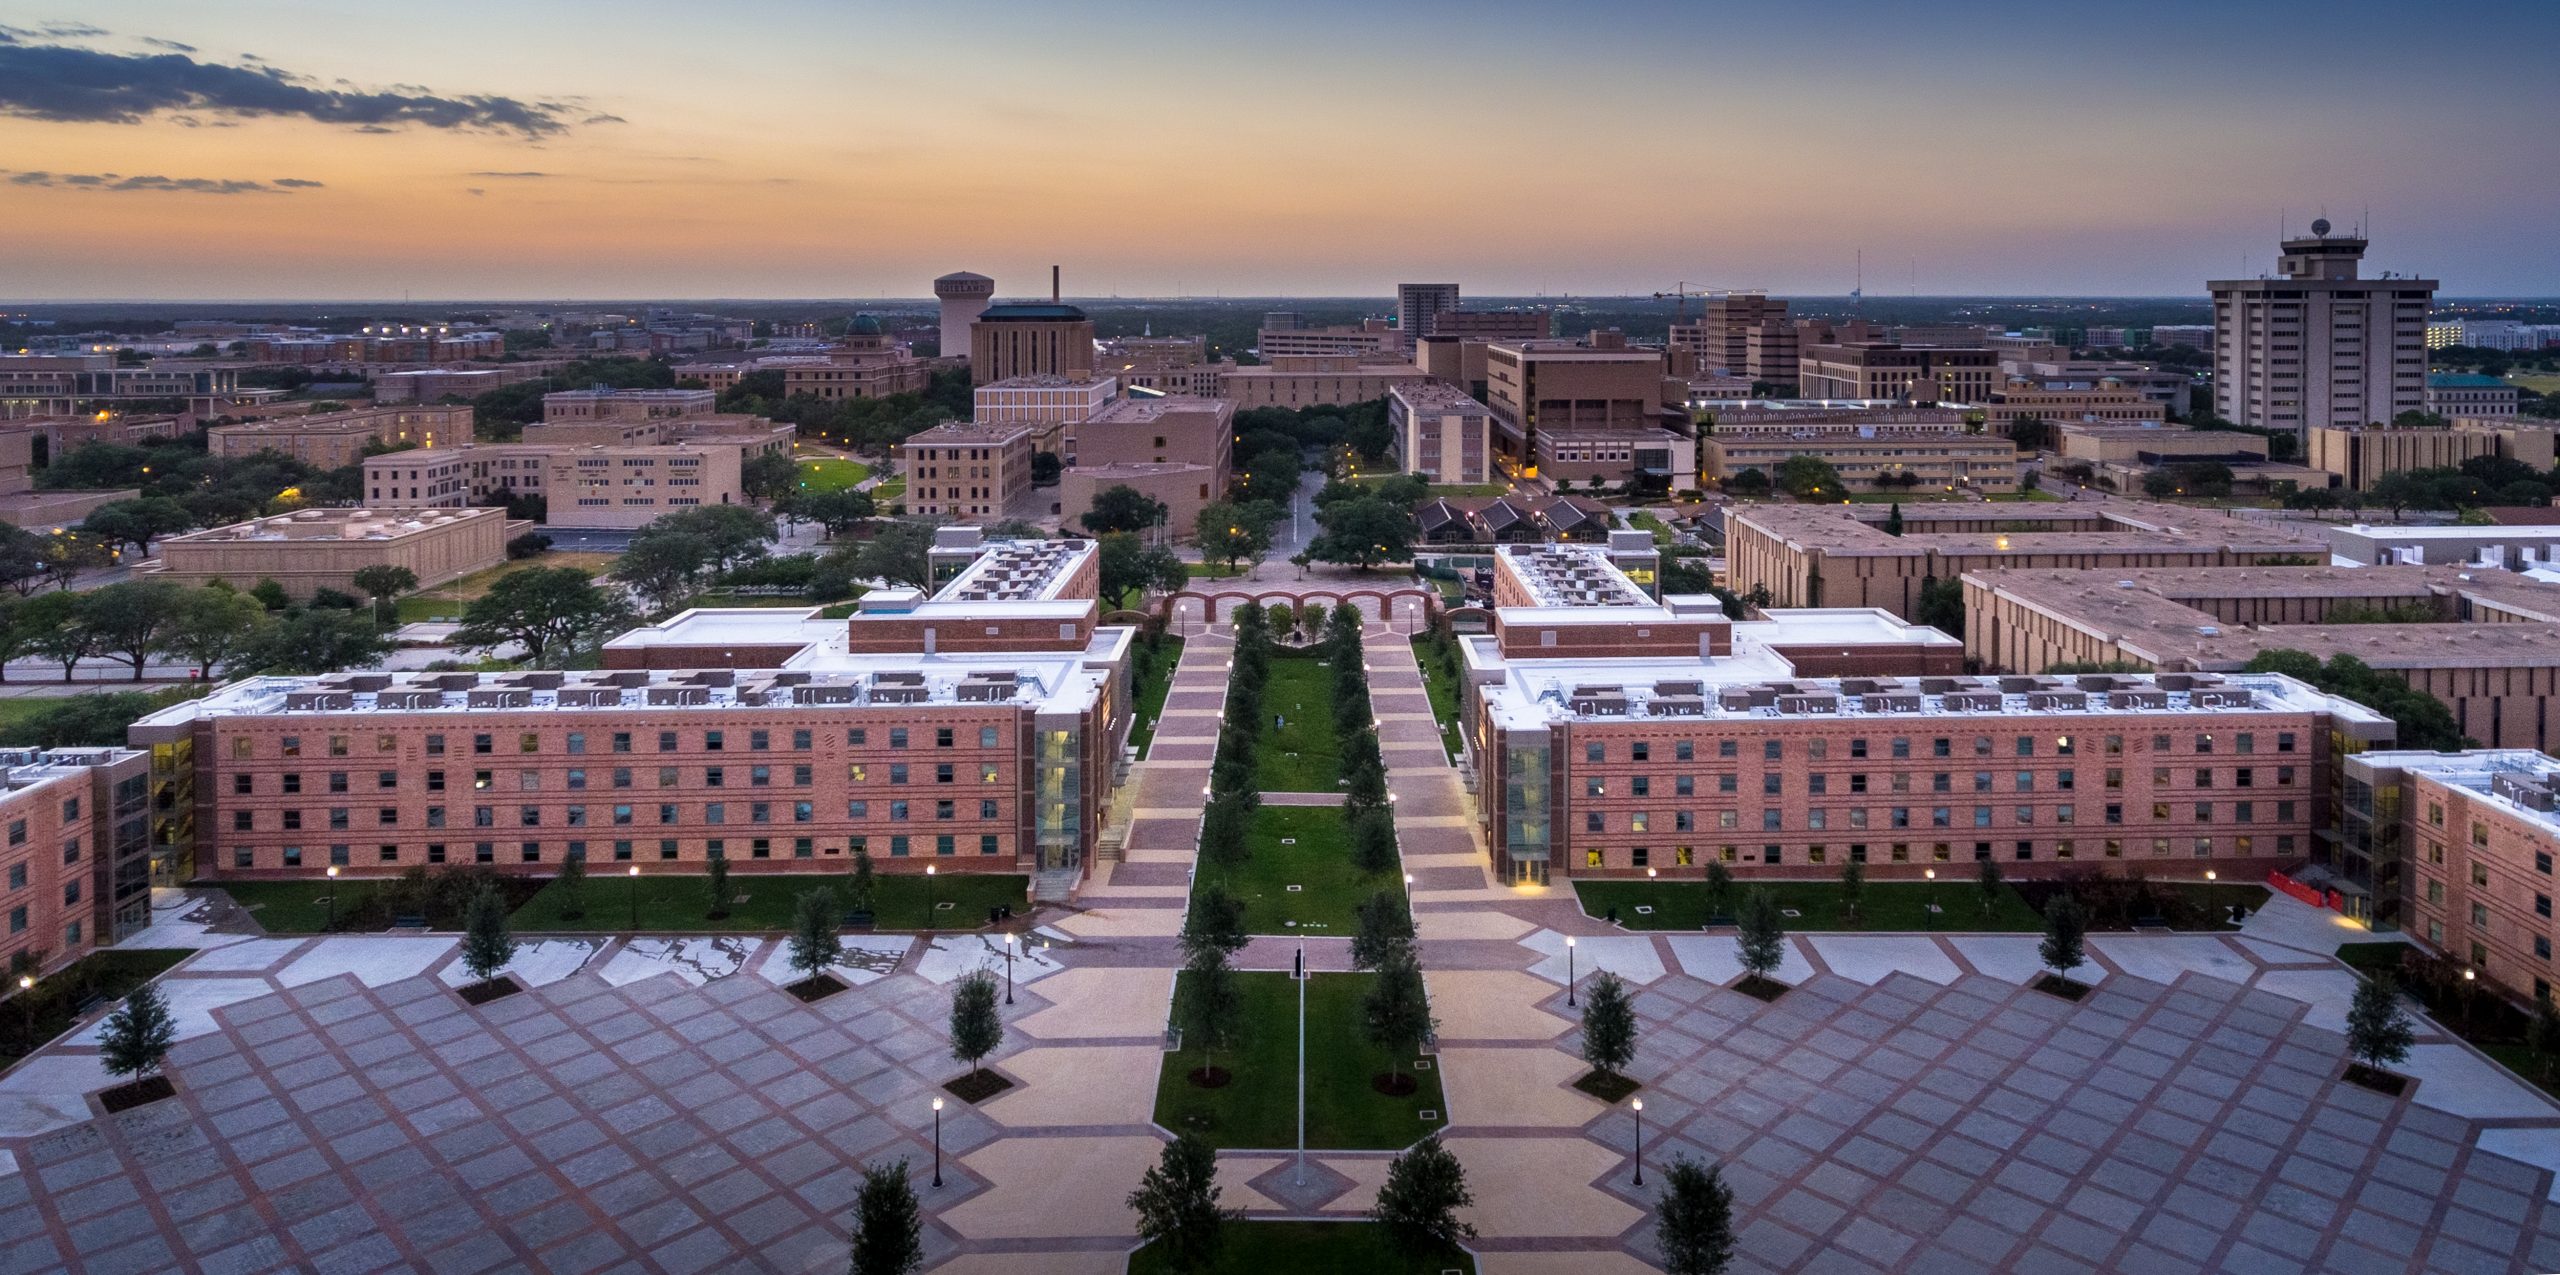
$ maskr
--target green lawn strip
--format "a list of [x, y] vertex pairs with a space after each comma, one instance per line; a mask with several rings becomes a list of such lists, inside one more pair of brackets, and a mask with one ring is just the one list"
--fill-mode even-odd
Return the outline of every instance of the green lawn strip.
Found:
[[1419, 636], [1411, 640], [1412, 651], [1425, 679], [1425, 690], [1440, 730], [1441, 740], [1453, 764], [1462, 752], [1462, 739], [1458, 729], [1458, 688], [1454, 677], [1437, 659], [1437, 640], [1428, 636]]
[[334, 887], [339, 916], [350, 918], [387, 879], [348, 879], [339, 880], [229, 881], [210, 883], [225, 891], [239, 906], [249, 910], [261, 927], [271, 934], [318, 934], [326, 931], [331, 914], [330, 896]]
[[1184, 647], [1183, 638], [1166, 636], [1152, 646], [1142, 641], [1138, 643], [1134, 663], [1134, 716], [1129, 743], [1143, 760], [1163, 709]]
[[1308, 934], [1346, 937], [1354, 931], [1356, 905], [1380, 888], [1402, 889], [1398, 873], [1362, 874], [1351, 862], [1347, 822], [1340, 807], [1265, 807], [1255, 810], [1247, 835], [1248, 858], [1230, 869], [1202, 863], [1197, 870], [1199, 884], [1219, 883], [1244, 902], [1247, 933], [1277, 935]]
[[[1383, 1224], [1365, 1221], [1231, 1221], [1222, 1228], [1223, 1245], [1216, 1263], [1198, 1270], [1195, 1275], [1256, 1275], [1277, 1271], [1316, 1273], [1327, 1275], [1437, 1275], [1452, 1270], [1472, 1273], [1477, 1269], [1472, 1256], [1455, 1247], [1440, 1255], [1409, 1256], [1396, 1247]], [[1162, 1251], [1150, 1245], [1131, 1255], [1129, 1275], [1176, 1275], [1176, 1269], [1165, 1260]]]
[[1194, 562], [1185, 562], [1186, 575], [1192, 579], [1226, 579], [1243, 575], [1243, 567], [1217, 563]]
[[24, 733], [30, 720], [66, 697], [25, 697], [0, 700], [0, 744], [16, 747], [33, 747], [33, 741]]
[[816, 492], [834, 491], [854, 486], [870, 477], [870, 468], [858, 462], [829, 458], [799, 460], [801, 490]]
[[[1222, 1149], [1293, 1149], [1297, 1140], [1298, 985], [1284, 972], [1249, 972], [1236, 975], [1242, 1006], [1236, 1040], [1206, 1059], [1233, 1074], [1228, 1084], [1212, 1090], [1193, 1085], [1188, 1074], [1203, 1065], [1204, 1051], [1190, 1044], [1162, 1060], [1155, 1122], [1175, 1132], [1195, 1132]], [[1445, 1111], [1437, 1069], [1413, 1072], [1411, 1059], [1401, 1064], [1419, 1083], [1414, 1094], [1394, 1099], [1377, 1092], [1370, 1079], [1389, 1070], [1389, 1058], [1363, 1035], [1361, 1005], [1374, 974], [1315, 974], [1306, 987], [1307, 1140], [1312, 1149], [1399, 1149], [1442, 1126], [1419, 1119], [1421, 1110]], [[1175, 1022], [1180, 1024], [1188, 974], [1177, 978]]]
[[195, 953], [195, 949], [112, 949], [95, 952], [62, 971], [40, 980], [32, 990], [11, 996], [5, 1005], [0, 1005], [0, 1067], [12, 1065], [29, 1052], [28, 1041], [39, 1047], [71, 1029], [80, 1003], [92, 993], [113, 1002]]
[[1669, 548], [1674, 542], [1674, 531], [1657, 516], [1647, 511], [1638, 510], [1628, 515], [1628, 521], [1631, 527], [1650, 532], [1658, 548]]
[[[638, 928], [643, 931], [690, 933], [788, 930], [800, 895], [821, 886], [837, 886], [840, 901], [850, 882], [850, 871], [771, 873], [736, 871], [730, 879], [739, 897], [725, 918], [710, 919], [708, 878], [700, 874], [653, 873], [645, 863], [636, 884]], [[1005, 903], [1024, 911], [1028, 878], [1018, 874], [951, 872], [928, 879], [916, 872], [877, 873], [875, 923], [881, 930], [974, 929], [986, 925], [988, 907]], [[556, 886], [547, 885], [512, 915], [511, 924], [520, 931], [623, 931], [632, 929], [635, 885], [623, 865], [602, 860], [590, 866], [582, 918], [561, 917]], [[928, 926], [928, 894], [933, 902], [952, 905], [932, 910], [933, 923]]]
[[[1845, 916], [1836, 879], [1809, 881], [1736, 881], [1731, 898], [1734, 911], [1749, 888], [1769, 888], [1781, 909], [1795, 909], [1801, 915], [1781, 918], [1783, 927], [1790, 932], [1862, 930], [1884, 932], [1940, 930], [1959, 931], [2040, 932], [2043, 921], [2006, 885], [1988, 919], [1983, 913], [1980, 890], [1969, 878], [1935, 883], [1867, 882], [1855, 925]], [[1702, 881], [1681, 881], [1575, 881], [1575, 889], [1585, 911], [1598, 918], [1615, 906], [1620, 924], [1631, 930], [1697, 930], [1707, 922], [1707, 891]], [[1941, 911], [1933, 917], [1924, 911], [1933, 891]], [[1651, 915], [1637, 914], [1637, 906], [1653, 907]]]
[[[1256, 783], [1261, 791], [1340, 792], [1341, 766], [1333, 715], [1333, 679], [1331, 669], [1313, 657], [1277, 654], [1270, 662], [1270, 673], [1262, 699], [1261, 735], [1256, 755]], [[1271, 723], [1275, 716], [1286, 722], [1276, 729]]]
[[2501, 1014], [2485, 994], [2473, 1004], [2483, 1012], [2467, 1020], [2459, 1003], [2443, 1003], [2429, 994], [2431, 988], [2402, 978], [2402, 955], [2420, 950], [2407, 943], [2391, 941], [2343, 943], [2336, 952], [2337, 958], [2360, 976], [2393, 975], [2401, 991], [2419, 1001], [2440, 1027], [2462, 1038], [2526, 1083], [2535, 1086], [2560, 1099], [2560, 1078], [2545, 1079], [2541, 1067], [2521, 1040], [2524, 1018], [2510, 1008]]

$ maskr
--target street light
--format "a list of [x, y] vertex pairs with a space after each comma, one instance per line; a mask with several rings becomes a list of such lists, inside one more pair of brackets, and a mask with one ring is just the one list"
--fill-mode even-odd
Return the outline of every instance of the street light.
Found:
[[33, 1033], [34, 1008], [29, 994], [36, 983], [32, 975], [22, 974], [17, 981], [22, 1018], [22, 1041], [21, 1054], [32, 1053], [34, 1048]]
[[326, 928], [333, 932], [335, 928], [335, 884], [340, 872], [337, 865], [329, 865], [325, 874], [329, 881], [328, 902], [328, 919]]
[[1934, 930], [1934, 882], [1936, 875], [1934, 868], [1924, 868], [1924, 879], [1931, 883], [1924, 899], [1924, 929]]
[[925, 928], [929, 929], [934, 928], [936, 903], [934, 895], [934, 881], [937, 865], [929, 864], [924, 872], [928, 879], [928, 903]]
[[1575, 960], [1576, 940], [1574, 936], [1567, 936], [1565, 940], [1568, 958], [1568, 1006], [1576, 1005], [1575, 976]]
[[633, 932], [637, 932], [637, 882], [640, 875], [640, 868], [634, 863], [627, 872], [630, 882], [630, 927]]
[[1634, 1170], [1633, 1185], [1640, 1187], [1643, 1185], [1642, 1163], [1642, 1113], [1644, 1109], [1643, 1101], [1640, 1097], [1632, 1100], [1632, 1107], [1635, 1121]]
[[1005, 1003], [1009, 1006], [1013, 1004], [1013, 966], [1016, 944], [1016, 935], [1008, 931], [1005, 937], [1006, 979], [1006, 996]]
[[943, 1099], [938, 1096], [931, 1101], [934, 1120], [934, 1169], [932, 1185], [938, 1188], [943, 1185], [942, 1174], [942, 1112], [944, 1105]]

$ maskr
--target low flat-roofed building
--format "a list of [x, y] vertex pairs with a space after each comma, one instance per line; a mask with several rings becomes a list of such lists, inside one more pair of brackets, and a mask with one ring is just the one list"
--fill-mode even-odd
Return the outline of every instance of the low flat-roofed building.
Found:
[[374, 372], [371, 379], [377, 407], [408, 403], [439, 403], [449, 398], [472, 399], [492, 390], [549, 374], [548, 363], [526, 363], [460, 368], [432, 368]]
[[357, 571], [373, 564], [407, 567], [425, 588], [503, 563], [510, 524], [501, 509], [394, 508], [306, 509], [165, 538], [156, 543], [157, 557], [140, 568], [143, 577], [193, 586], [222, 580], [244, 591], [272, 578], [296, 599], [307, 599], [321, 587], [361, 596], [352, 579]]
[[2560, 747], [2560, 586], [2504, 570], [2427, 567], [2257, 566], [2191, 570], [2127, 567], [2098, 570], [1972, 570], [1963, 577], [1966, 652], [1983, 669], [2035, 674], [2063, 664], [2222, 672], [2240, 670], [2264, 650], [2299, 650], [2323, 661], [2343, 653], [2407, 682], [2445, 705], [2464, 734], [2493, 747]]
[[2369, 424], [2314, 427], [2307, 432], [2306, 463], [2339, 476], [2344, 487], [2367, 492], [2386, 474], [2412, 469], [2457, 468], [2470, 459], [2495, 456], [2513, 459], [2539, 470], [2552, 469], [2555, 459], [2555, 424], [2501, 419], [2476, 420], [2462, 419], [2440, 424]]
[[1639, 482], [1680, 490], [1696, 486], [1697, 461], [1684, 379], [1669, 375], [1663, 350], [1630, 345], [1621, 332], [1604, 329], [1577, 340], [1494, 342], [1487, 350], [1485, 401], [1495, 420], [1496, 466], [1506, 477]]
[[2056, 423], [2056, 454], [2066, 461], [2081, 461], [2096, 465], [2154, 466], [2189, 461], [2216, 461], [2235, 465], [2265, 461], [2269, 447], [2263, 435], [2233, 431], [2207, 431], [2163, 423], [2149, 425], [2074, 421]]
[[1954, 639], [1874, 613], [1772, 611], [1759, 626], [1727, 622], [1711, 597], [1650, 598], [1598, 548], [1497, 549], [1493, 634], [1461, 636], [1461, 726], [1480, 777], [1475, 796], [1497, 872], [1513, 883], [1580, 875], [1702, 877], [1713, 863], [1744, 876], [1831, 876], [1853, 862], [1882, 877], [1917, 877], [1995, 860], [2013, 877], [2104, 870], [2202, 876], [2208, 869], [2248, 876], [2301, 860], [2325, 825], [2336, 754], [2391, 740], [2394, 723], [2358, 705], [2277, 675], [2092, 675], [2072, 678], [1959, 676]]
[[[1018, 376], [977, 386], [973, 393], [975, 423], [992, 426], [1027, 425], [1042, 427], [1044, 435], [1053, 434], [1055, 427], [1085, 420], [1097, 413], [1118, 396], [1121, 386], [1115, 377], [1104, 375], [1071, 378], [1051, 375]], [[1057, 450], [1053, 445], [1041, 450]]]
[[1961, 409], [1868, 401], [1832, 404], [1816, 400], [1754, 400], [1717, 404], [1712, 410], [1713, 427], [1698, 442], [1701, 476], [1721, 481], [1749, 469], [1772, 475], [1792, 455], [1812, 455], [1832, 465], [1852, 491], [1924, 488], [1934, 491], [1965, 489], [1994, 493], [2015, 492], [2020, 481], [2017, 446], [2003, 435], [1972, 433]]
[[462, 405], [404, 405], [295, 416], [276, 416], [208, 429], [208, 454], [233, 459], [271, 451], [320, 469], [336, 469], [359, 463], [367, 456], [367, 446], [432, 448], [461, 446], [473, 442], [474, 408]]
[[[975, 528], [942, 528], [935, 559], [959, 558], [953, 577], [930, 596], [906, 587], [874, 591], [849, 620], [821, 620], [818, 608], [693, 611], [608, 642], [602, 670], [489, 674], [355, 672], [316, 677], [253, 677], [141, 719], [129, 730], [132, 745], [167, 755], [160, 791], [188, 794], [190, 878], [311, 879], [336, 866], [358, 877], [388, 877], [416, 867], [474, 863], [512, 874], [549, 876], [573, 858], [597, 872], [698, 872], [716, 856], [741, 873], [843, 870], [858, 847], [884, 872], [1045, 873], [1072, 879], [1090, 866], [1130, 722], [1132, 629], [1099, 625], [1093, 541], [976, 542]], [[323, 781], [351, 757], [367, 770], [364, 818], [340, 822], [347, 802]]]
[[2408, 750], [2367, 751], [2346, 758], [2336, 840], [2319, 859], [2336, 873], [2334, 906], [2380, 929], [2397, 929], [2490, 983], [2514, 1001], [2529, 1005], [2552, 996], [2554, 946], [2560, 935], [2553, 908], [2555, 855], [2560, 855], [2560, 814], [2555, 814], [2560, 759], [2532, 750], [2508, 749], [2442, 753]]
[[633, 530], [664, 514], [707, 505], [744, 503], [742, 465], [751, 448], [773, 448], [775, 440], [770, 433], [737, 437], [710, 436], [669, 444], [505, 443], [393, 453], [366, 458], [363, 469], [366, 498], [379, 503], [450, 509], [516, 498], [541, 497], [545, 502], [544, 525], [569, 529]]
[[716, 411], [717, 392], [707, 389], [614, 389], [599, 387], [594, 389], [551, 392], [543, 396], [544, 419], [546, 423], [581, 421], [641, 421], [707, 415]]
[[1167, 533], [1176, 538], [1190, 538], [1201, 508], [1224, 497], [1232, 472], [1235, 406], [1229, 400], [1143, 394], [1109, 401], [1088, 418], [1060, 427], [1060, 448], [1065, 464], [1054, 509], [1070, 527], [1090, 508], [1095, 495], [1114, 486], [1128, 486], [1164, 503], [1168, 510]]
[[1400, 472], [1423, 474], [1438, 484], [1480, 484], [1494, 481], [1491, 409], [1455, 386], [1434, 380], [1394, 386], [1388, 398], [1388, 422], [1392, 433], [1391, 454]]
[[1805, 344], [1798, 353], [1798, 393], [1807, 398], [1862, 399], [1905, 399], [1915, 402], [1984, 403], [2003, 382], [1995, 352], [1985, 349], [1870, 341]]
[[2334, 556], [2339, 562], [2363, 565], [2429, 565], [2478, 568], [2496, 571], [2527, 571], [2560, 567], [2560, 526], [2371, 525], [2359, 523], [2324, 527]]
[[2468, 418], [2479, 420], [2512, 418], [2518, 414], [2519, 396], [2517, 386], [2500, 378], [2477, 374], [2453, 373], [2430, 373], [2426, 379], [2424, 395], [2425, 411], [2449, 418]]
[[573, 419], [525, 425], [520, 442], [531, 445], [597, 445], [640, 446], [694, 443], [736, 445], [746, 458], [790, 453], [798, 434], [793, 425], [746, 413], [716, 413], [678, 417]]
[[1953, 582], [1967, 571], [2015, 567], [2209, 567], [2327, 560], [2327, 543], [2316, 530], [2250, 521], [2211, 509], [2134, 502], [2085, 500], [2059, 503], [1915, 503], [1902, 506], [1903, 535], [1889, 535], [1882, 529], [1890, 511], [1883, 506], [1755, 504], [1733, 508], [1725, 515], [1729, 586], [1744, 595], [1765, 586], [1775, 606], [1877, 606], [1904, 618], [1915, 618], [1922, 588], [1935, 581]]
[[1031, 501], [1032, 486], [1030, 469], [1035, 431], [1031, 426], [946, 422], [913, 435], [899, 446], [900, 470], [910, 481], [904, 500], [908, 514], [998, 520], [1022, 515]]
[[2011, 378], [1995, 388], [1982, 407], [1989, 421], [1999, 426], [2019, 418], [2051, 422], [2096, 422], [2116, 424], [2165, 423], [2168, 409], [2160, 402], [2123, 383], [2104, 379], [2093, 385], [2040, 384], [2030, 380]]
[[1239, 411], [1263, 407], [1336, 406], [1384, 398], [1394, 386], [1429, 379], [1420, 367], [1392, 353], [1354, 356], [1283, 356], [1270, 358], [1264, 364], [1240, 366], [1222, 377], [1222, 396], [1234, 401]]
[[1403, 336], [1388, 319], [1374, 318], [1357, 324], [1317, 327], [1264, 328], [1257, 333], [1256, 352], [1266, 363], [1284, 357], [1350, 357], [1374, 356], [1402, 363]]

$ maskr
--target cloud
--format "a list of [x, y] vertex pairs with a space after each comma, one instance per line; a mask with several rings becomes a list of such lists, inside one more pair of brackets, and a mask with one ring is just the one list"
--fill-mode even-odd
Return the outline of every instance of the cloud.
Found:
[[191, 54], [198, 51], [197, 47], [179, 42], [150, 37], [142, 37], [141, 42], [148, 45], [181, 53]]
[[16, 186], [79, 189], [112, 192], [196, 193], [222, 195], [255, 194], [289, 194], [300, 190], [323, 188], [323, 182], [296, 178], [281, 178], [268, 182], [249, 179], [173, 178], [162, 175], [140, 175], [56, 173], [38, 170], [13, 173], [7, 179], [8, 184]]
[[513, 179], [540, 179], [552, 177], [554, 174], [542, 171], [505, 171], [477, 170], [466, 173], [467, 176], [486, 178]]
[[253, 117], [296, 117], [377, 133], [408, 124], [439, 129], [505, 132], [536, 140], [567, 131], [578, 110], [569, 103], [527, 100], [501, 95], [451, 95], [322, 87], [277, 68], [201, 62], [182, 53], [122, 54], [64, 45], [31, 44], [16, 38], [0, 41], [0, 113], [58, 122], [136, 123], [161, 113], [190, 111]]

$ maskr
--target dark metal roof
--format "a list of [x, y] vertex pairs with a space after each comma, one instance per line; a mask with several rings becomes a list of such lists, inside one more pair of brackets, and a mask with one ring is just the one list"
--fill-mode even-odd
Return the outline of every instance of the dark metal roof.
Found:
[[988, 307], [977, 317], [980, 322], [1085, 320], [1088, 316], [1078, 307], [1061, 303], [999, 303]]

